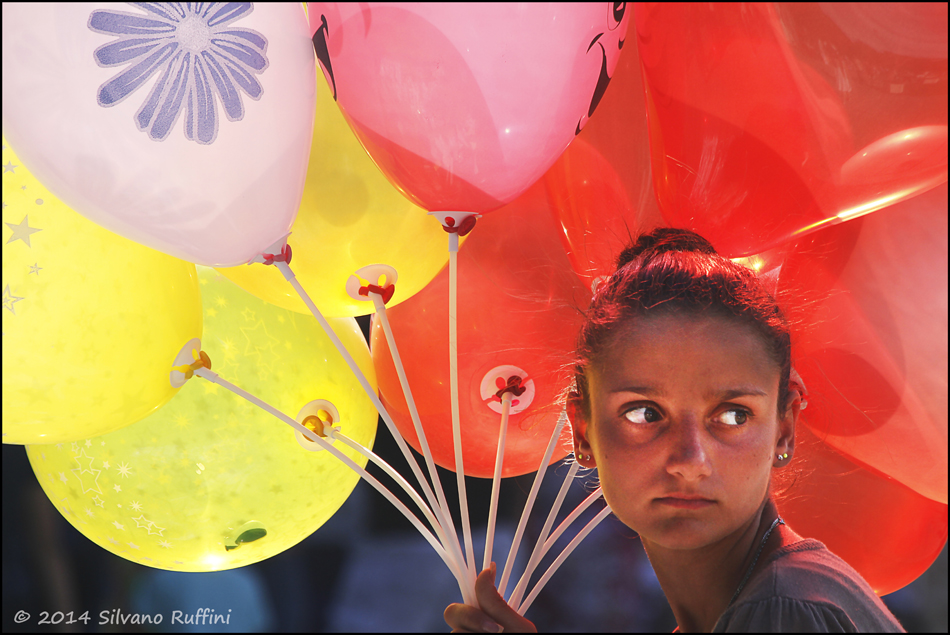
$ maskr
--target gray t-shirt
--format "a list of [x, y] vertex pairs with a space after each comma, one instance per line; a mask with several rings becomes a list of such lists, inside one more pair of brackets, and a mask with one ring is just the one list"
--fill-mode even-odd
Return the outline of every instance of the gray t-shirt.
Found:
[[713, 632], [791, 632], [814, 633], [841, 632], [906, 632], [897, 620], [858, 572], [816, 540], [806, 539], [780, 548], [769, 557], [764, 568], [751, 578], [733, 605], [726, 610], [716, 623]]

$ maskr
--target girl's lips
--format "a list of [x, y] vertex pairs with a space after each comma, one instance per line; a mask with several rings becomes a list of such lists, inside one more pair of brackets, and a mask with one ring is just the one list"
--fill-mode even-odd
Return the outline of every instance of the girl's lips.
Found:
[[699, 509], [714, 504], [715, 501], [700, 498], [690, 499], [670, 497], [655, 499], [655, 502], [674, 507], [688, 509]]

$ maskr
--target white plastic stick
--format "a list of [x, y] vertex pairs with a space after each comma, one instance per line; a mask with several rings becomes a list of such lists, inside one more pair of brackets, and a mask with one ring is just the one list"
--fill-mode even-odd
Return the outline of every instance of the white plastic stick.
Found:
[[[463, 574], [464, 568], [460, 558], [461, 554], [447, 548], [454, 543], [449, 542], [443, 528], [438, 522], [420, 496], [402, 476], [384, 460], [373, 452], [340, 432], [335, 432], [328, 434], [331, 438], [340, 440], [344, 444], [362, 454], [380, 468], [396, 482], [411, 498], [435, 530], [442, 545], [446, 547], [446, 554], [448, 558], [455, 566], [450, 565], [450, 569], [457, 579]], [[457, 540], [454, 544], [457, 549]]]
[[541, 464], [534, 480], [512, 543], [498, 590], [503, 597], [507, 584], [524, 531], [548, 464], [558, 441], [563, 427], [567, 421], [567, 417], [562, 413], [558, 420], [542, 459]]
[[602, 489], [598, 487], [562, 521], [550, 536], [545, 540], [541, 556], [542, 558], [569, 526], [585, 511], [597, 500], [602, 496]]
[[492, 485], [491, 499], [488, 520], [488, 524], [482, 570], [486, 569], [490, 566], [491, 560], [497, 513], [497, 509], [506, 438], [510, 409], [513, 396], [510, 391], [502, 394], [502, 413]]
[[425, 434], [414, 398], [399, 354], [383, 300], [379, 294], [370, 292], [371, 296], [388, 344], [413, 423], [439, 503], [443, 511], [439, 516], [444, 526], [447, 538], [451, 539], [451, 545], [444, 542], [446, 549], [457, 555], [460, 562], [463, 560], [457, 534], [449, 507], [444, 492]]
[[458, 387], [457, 314], [457, 253], [458, 235], [450, 232], [449, 263], [449, 336], [450, 382], [452, 426], [461, 520], [465, 545], [466, 562], [473, 589], [476, 575], [474, 553], [468, 509], [460, 430], [460, 417]]
[[[383, 419], [413, 472], [433, 510], [439, 515], [443, 527], [447, 524], [442, 516], [441, 510], [429, 484], [423, 475], [418, 464], [401, 434], [396, 427], [390, 415], [363, 373], [304, 289], [296, 279], [295, 275], [286, 262], [274, 262], [285, 278], [291, 284], [308, 307], [357, 379]], [[474, 598], [474, 575], [469, 574], [466, 578], [467, 590], [470, 596]]]
[[[567, 528], [585, 511], [597, 500], [601, 498], [602, 491], [599, 486], [561, 522], [551, 535], [544, 539], [540, 539], [536, 545], [537, 557], [532, 565], [530, 561], [522, 578], [530, 581], [535, 569], [541, 560], [554, 545]], [[516, 607], [519, 605], [515, 602], [510, 602], [511, 606]]]
[[[467, 603], [467, 586], [464, 582], [464, 577], [460, 578], [461, 571], [457, 574], [445, 551], [433, 535], [406, 506], [393, 495], [387, 488], [349, 457], [288, 415], [253, 395], [222, 378], [217, 374], [205, 368], [200, 368], [195, 371], [196, 375], [223, 387], [263, 409], [286, 423], [312, 441], [319, 445], [358, 474], [392, 503], [416, 528], [429, 543], [451, 571], [455, 574], [464, 598]], [[473, 589], [470, 597], [474, 598]]]
[[579, 468], [579, 464], [576, 461], [572, 462], [537, 540], [524, 573], [516, 586], [509, 599], [509, 603], [513, 606], [518, 606], [523, 596], [531, 575], [544, 554], [543, 544], [547, 538], [568, 491]]
[[518, 614], [523, 616], [551, 577], [570, 554], [591, 531], [605, 518], [611, 513], [611, 507], [607, 506], [602, 510], [582, 529], [555, 560], [532, 590], [524, 603], [517, 610]]

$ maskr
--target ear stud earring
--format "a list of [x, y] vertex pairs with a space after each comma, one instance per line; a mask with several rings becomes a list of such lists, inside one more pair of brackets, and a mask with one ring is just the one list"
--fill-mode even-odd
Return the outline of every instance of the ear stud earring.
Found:
[[782, 454], [777, 455], [778, 460], [784, 460], [788, 458], [788, 454], [786, 453]]

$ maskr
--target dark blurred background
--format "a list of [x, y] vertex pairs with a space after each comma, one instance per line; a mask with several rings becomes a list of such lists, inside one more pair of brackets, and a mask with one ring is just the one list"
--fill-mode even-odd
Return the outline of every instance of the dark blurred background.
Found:
[[[3, 632], [226, 632], [265, 631], [290, 632], [449, 632], [441, 614], [448, 603], [462, 601], [457, 584], [441, 560], [404, 517], [362, 480], [344, 505], [323, 527], [289, 551], [249, 567], [214, 573], [174, 573], [138, 565], [103, 550], [76, 531], [51, 504], [37, 482], [22, 446], [3, 445]], [[526, 614], [544, 632], [671, 632], [677, 625], [635, 533], [610, 516], [591, 533], [557, 571]], [[932, 567], [911, 585], [882, 598], [909, 632], [948, 632], [948, 591], [947, 546]], [[498, 564], [498, 580], [534, 475], [503, 480], [493, 558]], [[569, 466], [561, 463], [549, 468], [513, 570], [520, 575]], [[477, 560], [481, 563], [491, 486], [489, 480], [468, 478], [466, 483]], [[202, 607], [230, 617], [228, 625], [170, 625], [172, 610], [193, 614]], [[381, 423], [374, 450], [404, 475], [411, 473], [393, 439]], [[535, 581], [578, 530], [603, 507], [596, 503], [564, 536], [536, 570]], [[586, 478], [574, 479], [559, 519], [577, 506], [594, 487]], [[163, 614], [160, 627], [121, 624], [120, 615]], [[440, 478], [458, 522], [455, 473], [440, 470]], [[88, 610], [88, 623], [37, 624], [44, 610], [53, 621], [57, 610], [76, 619]], [[384, 483], [389, 481], [372, 463], [367, 469]], [[15, 623], [20, 610], [31, 615], [24, 623]], [[358, 319], [366, 332], [368, 319]]]

